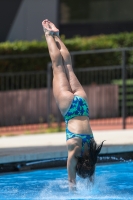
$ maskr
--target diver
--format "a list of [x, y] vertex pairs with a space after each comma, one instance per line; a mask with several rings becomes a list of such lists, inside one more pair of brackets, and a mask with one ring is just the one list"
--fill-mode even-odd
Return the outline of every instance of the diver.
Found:
[[68, 50], [62, 41], [59, 35], [59, 31], [53, 23], [47, 19], [42, 22], [42, 24], [45, 35], [46, 40], [48, 47], [50, 57], [52, 62], [53, 76], [53, 91], [56, 102], [65, 120], [66, 124], [66, 142], [68, 151], [67, 168], [68, 174], [69, 186], [71, 190], [76, 190], [76, 174], [83, 178], [87, 178], [92, 182], [94, 182], [94, 177], [95, 167], [97, 160], [98, 154], [99, 154], [103, 144], [103, 141], [98, 147], [94, 139], [94, 136], [91, 129], [89, 119], [89, 109], [87, 96], [82, 86], [76, 76], [74, 72], [72, 67], [72, 63], [70, 54]]

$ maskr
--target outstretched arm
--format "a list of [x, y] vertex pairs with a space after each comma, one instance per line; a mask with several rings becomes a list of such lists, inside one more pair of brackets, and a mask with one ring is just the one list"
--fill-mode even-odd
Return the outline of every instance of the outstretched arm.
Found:
[[68, 173], [69, 187], [70, 190], [75, 191], [76, 189], [76, 169], [77, 159], [76, 159], [73, 151], [72, 151], [68, 152], [67, 169]]

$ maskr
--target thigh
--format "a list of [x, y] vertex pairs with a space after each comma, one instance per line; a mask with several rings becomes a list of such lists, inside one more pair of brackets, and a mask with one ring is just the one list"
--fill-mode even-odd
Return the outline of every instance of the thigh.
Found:
[[74, 95], [78, 95], [86, 99], [87, 101], [87, 96], [85, 91], [80, 83], [78, 79], [72, 69], [70, 72], [69, 70], [69, 80], [72, 90], [72, 91]]
[[63, 116], [65, 114], [69, 107], [73, 99], [74, 95], [72, 92], [70, 85], [68, 81], [65, 73], [64, 72], [61, 72], [54, 74], [53, 83], [53, 91], [56, 102]]

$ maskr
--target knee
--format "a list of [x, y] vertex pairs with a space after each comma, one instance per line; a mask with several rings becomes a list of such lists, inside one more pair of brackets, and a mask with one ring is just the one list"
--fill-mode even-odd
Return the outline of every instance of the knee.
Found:
[[60, 51], [59, 53], [58, 51], [54, 53], [52, 57], [52, 61], [53, 65], [62, 65], [63, 64], [62, 59], [62, 55], [61, 57]]

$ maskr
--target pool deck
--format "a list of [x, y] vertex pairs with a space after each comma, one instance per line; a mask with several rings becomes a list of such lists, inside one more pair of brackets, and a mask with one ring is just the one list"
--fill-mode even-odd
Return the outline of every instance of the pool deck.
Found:
[[[10, 163], [17, 162], [25, 162], [41, 160], [48, 159], [53, 159], [67, 157], [66, 140], [65, 135], [65, 131], [60, 133], [36, 134], [37, 135], [24, 135], [5, 137], [1, 137], [0, 140], [0, 164]], [[104, 140], [106, 140], [102, 149], [101, 154], [108, 154], [129, 152], [133, 152], [133, 129], [127, 129], [125, 130], [115, 130], [93, 131], [96, 142], [99, 143]]]

